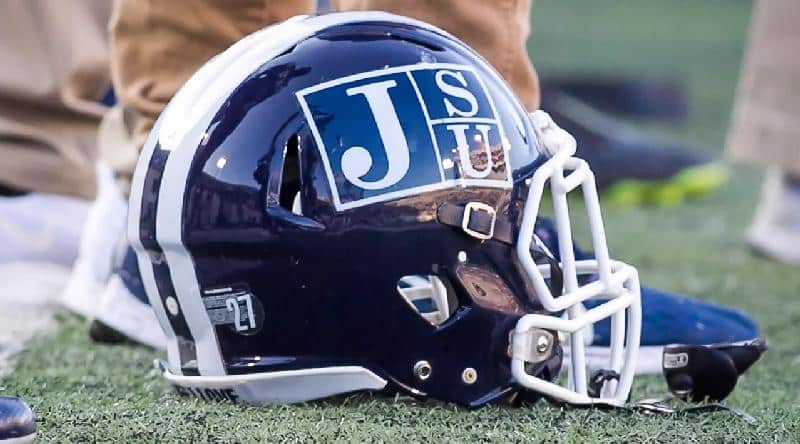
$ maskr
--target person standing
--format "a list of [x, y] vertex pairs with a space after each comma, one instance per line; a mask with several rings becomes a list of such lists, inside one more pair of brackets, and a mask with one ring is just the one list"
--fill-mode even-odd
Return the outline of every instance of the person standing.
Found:
[[768, 171], [763, 183], [761, 197], [753, 220], [747, 232], [748, 243], [757, 251], [769, 257], [789, 264], [800, 265], [800, 60], [797, 56], [800, 45], [800, 2], [793, 0], [763, 0], [755, 2], [750, 31], [729, 137], [728, 152], [731, 158], [752, 164], [767, 165]]
[[107, 0], [90, 0], [72, 3], [42, 0], [6, 0], [0, 15], [0, 52], [4, 65], [0, 72], [0, 245], [0, 267], [10, 262], [47, 263], [70, 267], [77, 254], [77, 245], [89, 205], [96, 193], [95, 166], [97, 155], [96, 141], [99, 122], [107, 107], [101, 102], [111, 86], [108, 64], [108, 21], [112, 6]]

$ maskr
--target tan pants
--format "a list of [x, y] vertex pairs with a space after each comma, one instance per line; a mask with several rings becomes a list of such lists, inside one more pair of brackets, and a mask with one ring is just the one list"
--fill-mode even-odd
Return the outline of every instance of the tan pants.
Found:
[[97, 102], [109, 88], [107, 26], [111, 6], [108, 0], [61, 1], [55, 0], [3, 0], [0, 15], [0, 120], [0, 184], [20, 189], [89, 197], [95, 193], [94, 166], [96, 155], [96, 129], [104, 109]]
[[[166, 103], [187, 78], [207, 60], [244, 36], [268, 24], [299, 14], [313, 12], [315, 0], [117, 0], [112, 21], [112, 75], [119, 99], [126, 109], [134, 146], [141, 146], [149, 130]], [[494, 0], [484, 2], [457, 0], [334, 0], [334, 8], [340, 10], [381, 10], [418, 18], [440, 27], [459, 37], [489, 60], [507, 80], [530, 110], [538, 107], [539, 95], [538, 80], [526, 52], [525, 43], [529, 33], [530, 0]], [[136, 152], [122, 156], [117, 153], [113, 167], [122, 175], [130, 175], [135, 165]]]
[[773, 166], [795, 175], [800, 175], [800, 0], [760, 0], [755, 3], [750, 32], [734, 113], [733, 123], [729, 137], [729, 154], [736, 159]]

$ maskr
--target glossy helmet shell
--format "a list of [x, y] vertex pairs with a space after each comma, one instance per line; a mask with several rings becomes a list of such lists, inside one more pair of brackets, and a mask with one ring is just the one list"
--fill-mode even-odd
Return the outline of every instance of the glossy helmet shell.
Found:
[[[517, 226], [525, 194], [521, 182], [542, 160], [524, 109], [492, 68], [466, 45], [436, 28], [387, 14], [338, 14], [292, 19], [297, 24], [328, 21], [298, 38], [277, 35], [268, 27], [214, 59], [182, 89], [156, 124], [134, 180], [130, 234], [139, 256], [149, 296], [168, 334], [171, 371], [191, 376], [241, 375], [338, 366], [362, 366], [385, 380], [392, 389], [469, 406], [478, 406], [515, 391], [509, 368], [509, 334], [522, 314], [542, 311], [533, 292], [514, 263], [513, 244], [478, 239], [436, 218], [440, 205], [479, 202], [493, 207], [498, 219]], [[347, 90], [379, 81], [395, 82], [389, 93], [410, 153], [408, 169], [399, 181], [380, 189], [364, 189], [347, 180], [343, 159], [348, 148], [360, 145], [372, 162], [359, 172], [364, 182], [374, 183], [387, 174], [389, 159], [364, 96]], [[397, 290], [402, 276], [436, 276], [446, 286], [451, 303], [444, 322], [431, 324]], [[470, 143], [467, 166], [445, 127], [454, 107], [462, 111], [472, 106], [469, 100], [442, 92], [434, 78], [441, 69], [449, 72], [443, 82], [468, 89], [477, 99], [477, 119], [461, 118], [472, 141], [478, 124], [488, 125], [489, 144]], [[251, 307], [235, 307], [249, 323], [243, 331], [232, 324], [219, 296], [250, 295]], [[244, 69], [242, 58], [259, 57], [258, 45], [272, 37], [291, 43]], [[425, 360], [430, 374], [423, 378], [414, 366]], [[492, 172], [481, 178], [471, 176], [468, 169]], [[470, 368], [474, 378], [463, 377]]]

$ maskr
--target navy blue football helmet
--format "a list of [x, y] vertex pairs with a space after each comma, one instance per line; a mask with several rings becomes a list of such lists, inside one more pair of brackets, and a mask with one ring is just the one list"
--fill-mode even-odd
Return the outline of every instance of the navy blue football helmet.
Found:
[[[578, 404], [624, 404], [630, 390], [641, 327], [637, 270], [608, 256], [593, 177], [585, 162], [573, 157], [576, 142], [541, 113], [529, 116], [497, 73], [469, 47], [443, 31], [415, 20], [384, 13], [369, 12], [297, 17], [252, 34], [208, 62], [177, 93], [158, 120], [144, 148], [133, 181], [129, 214], [129, 239], [135, 249], [147, 294], [167, 338], [168, 363], [160, 364], [164, 375], [182, 394], [260, 404], [304, 401], [360, 390], [387, 390], [474, 407], [515, 395]], [[575, 261], [566, 195], [577, 187], [583, 189], [596, 259]], [[587, 375], [584, 346], [593, 322], [612, 318], [611, 360], [600, 375]], [[552, 193], [561, 253], [559, 262], [532, 233], [545, 185]], [[586, 311], [581, 303], [590, 298], [608, 300]], [[565, 383], [557, 378], [563, 366], [569, 370]], [[598, 275], [589, 284], [581, 275]]]

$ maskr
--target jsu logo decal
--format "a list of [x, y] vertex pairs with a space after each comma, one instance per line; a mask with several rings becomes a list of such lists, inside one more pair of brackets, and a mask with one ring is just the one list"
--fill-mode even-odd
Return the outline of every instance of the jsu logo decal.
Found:
[[506, 162], [508, 148], [503, 128], [491, 98], [478, 74], [469, 67], [447, 64], [418, 64], [363, 73], [334, 80], [299, 91], [297, 95], [321, 153], [336, 208], [341, 210], [443, 188], [468, 185], [510, 188], [511, 172]]

